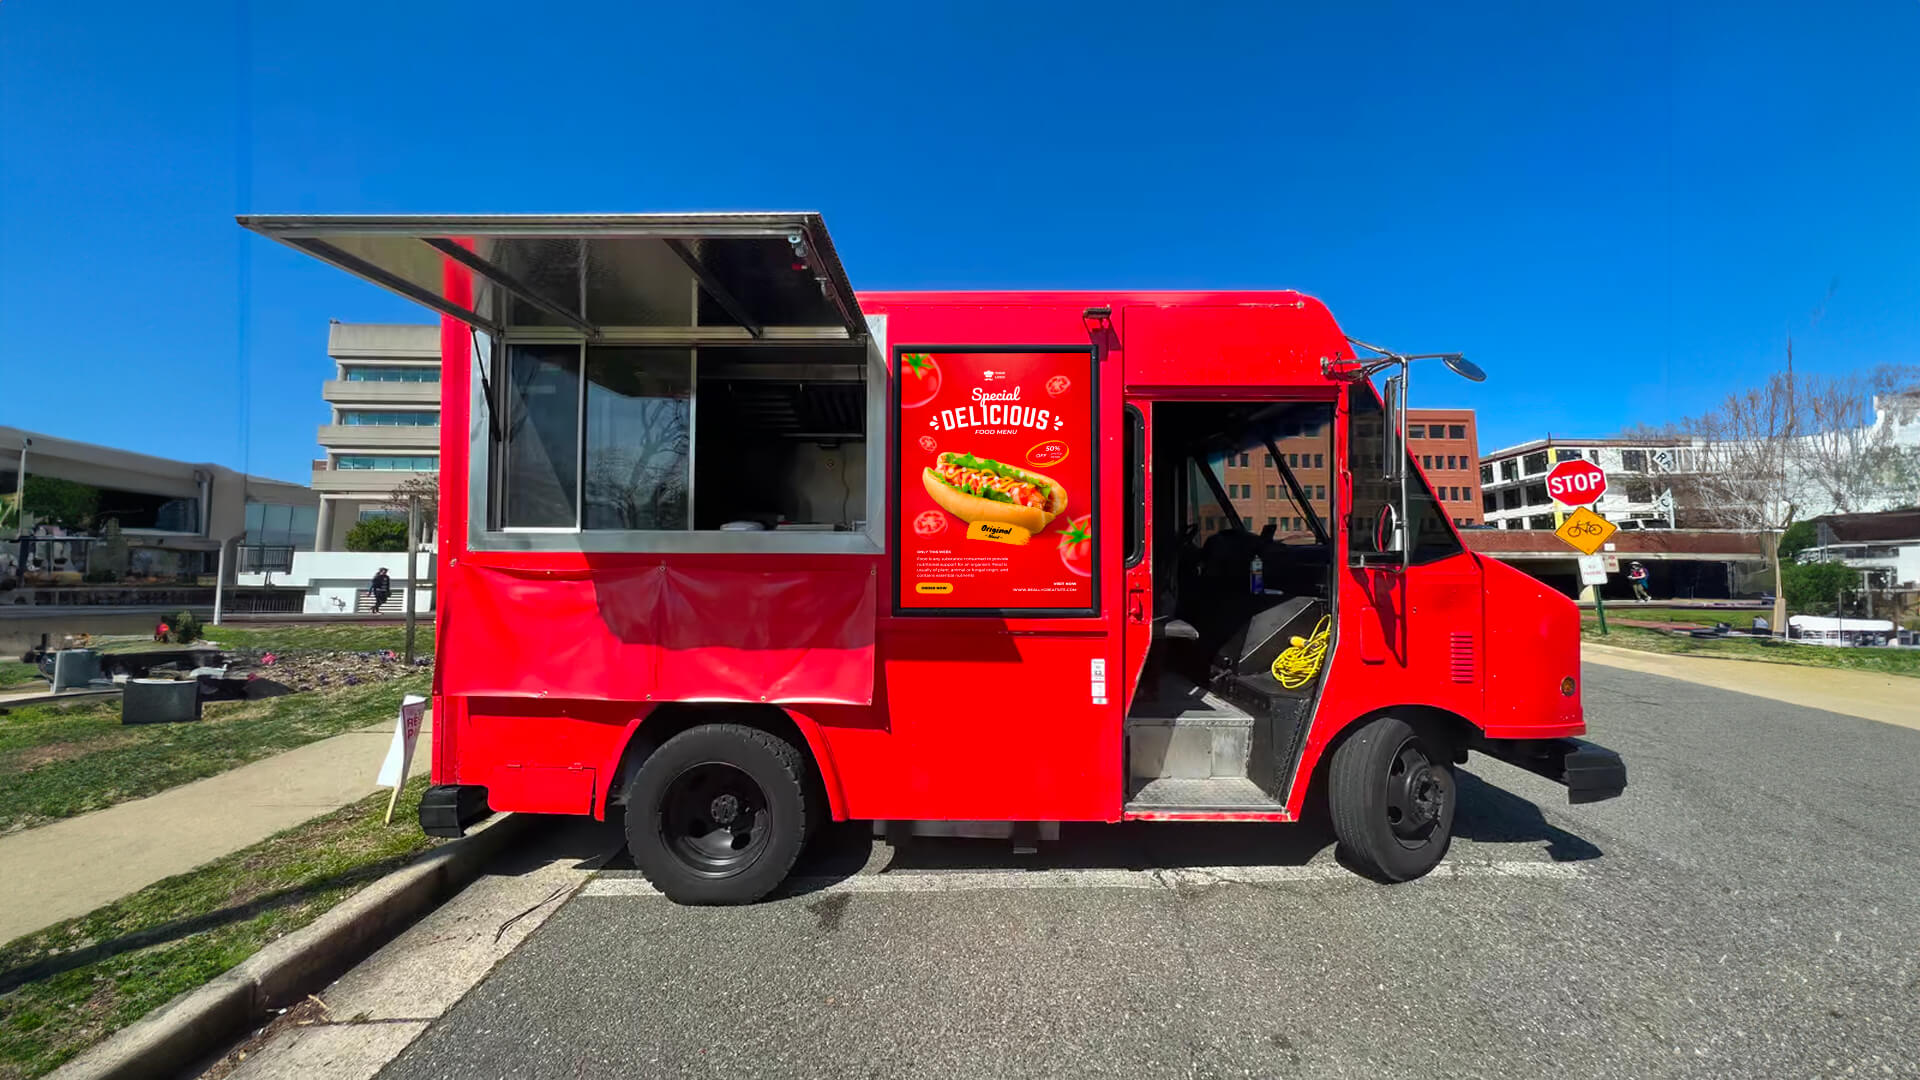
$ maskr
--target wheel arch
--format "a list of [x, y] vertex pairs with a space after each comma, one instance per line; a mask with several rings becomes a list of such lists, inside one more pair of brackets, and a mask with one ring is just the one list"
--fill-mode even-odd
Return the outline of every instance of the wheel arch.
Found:
[[1450, 760], [1457, 765], [1465, 762], [1468, 748], [1480, 730], [1472, 721], [1457, 712], [1429, 704], [1406, 702], [1376, 707], [1351, 718], [1322, 742], [1308, 745], [1288, 800], [1288, 811], [1295, 820], [1299, 820], [1308, 807], [1307, 794], [1324, 792], [1327, 781], [1326, 772], [1334, 754], [1342, 744], [1363, 726], [1382, 716], [1394, 716], [1427, 730], [1446, 737], [1451, 748]]
[[810, 780], [812, 795], [824, 805], [833, 821], [845, 819], [841, 784], [831, 758], [830, 748], [817, 722], [803, 714], [771, 704], [719, 702], [672, 702], [656, 705], [629, 723], [620, 752], [608, 774], [600, 805], [624, 803], [627, 783], [637, 768], [659, 747], [678, 734], [700, 725], [725, 723], [742, 725], [764, 731], [793, 745], [811, 765]]

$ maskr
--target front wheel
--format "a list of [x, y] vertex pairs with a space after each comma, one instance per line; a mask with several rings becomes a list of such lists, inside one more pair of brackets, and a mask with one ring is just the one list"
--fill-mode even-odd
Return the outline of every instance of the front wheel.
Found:
[[692, 728], [670, 739], [643, 762], [628, 785], [626, 823], [629, 847], [638, 868], [667, 898], [686, 904], [743, 904], [761, 899], [783, 881], [797, 859], [810, 830], [805, 761], [795, 747], [776, 736], [744, 725], [716, 724]]
[[1456, 803], [1456, 787], [1448, 749], [1403, 720], [1391, 716], [1374, 719], [1355, 732], [1336, 750], [1329, 772], [1329, 799], [1331, 816], [1341, 855], [1358, 871], [1381, 882], [1401, 882], [1424, 876], [1440, 862], [1449, 848]]

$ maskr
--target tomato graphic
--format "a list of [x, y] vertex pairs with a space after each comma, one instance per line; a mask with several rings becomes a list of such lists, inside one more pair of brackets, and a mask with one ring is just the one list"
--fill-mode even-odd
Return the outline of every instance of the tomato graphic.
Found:
[[1090, 578], [1092, 570], [1092, 552], [1090, 514], [1074, 520], [1060, 532], [1059, 550], [1063, 564], [1074, 575]]
[[937, 535], [945, 531], [947, 527], [947, 519], [945, 513], [939, 510], [929, 510], [920, 514], [914, 519], [913, 526], [916, 535], [923, 537], [929, 537]]
[[901, 357], [901, 369], [898, 373], [900, 385], [900, 407], [904, 409], [916, 408], [925, 405], [935, 397], [941, 388], [942, 378], [941, 371], [936, 361], [929, 354], [909, 353]]
[[1071, 386], [1071, 380], [1066, 375], [1057, 375], [1052, 377], [1046, 382], [1045, 387], [1050, 396], [1059, 396], [1065, 393]]
[[932, 436], [924, 435], [918, 438], [918, 445], [925, 451], [931, 453], [937, 451], [938, 444]]
[[1026, 453], [1026, 462], [1037, 467], [1047, 467], [1056, 465], [1066, 460], [1070, 452], [1068, 444], [1061, 440], [1047, 440], [1030, 447]]

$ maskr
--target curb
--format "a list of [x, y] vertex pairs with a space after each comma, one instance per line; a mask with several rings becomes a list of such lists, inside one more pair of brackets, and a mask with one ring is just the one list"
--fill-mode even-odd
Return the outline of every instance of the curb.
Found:
[[204, 985], [181, 994], [49, 1074], [53, 1080], [137, 1080], [173, 1074], [201, 1060], [213, 1050], [248, 1031], [272, 1010], [289, 1005], [318, 989], [384, 945], [408, 925], [471, 882], [494, 856], [528, 832], [538, 819], [524, 815], [499, 815], [472, 830], [469, 835], [424, 854], [419, 860], [372, 883], [302, 929], [276, 941]]

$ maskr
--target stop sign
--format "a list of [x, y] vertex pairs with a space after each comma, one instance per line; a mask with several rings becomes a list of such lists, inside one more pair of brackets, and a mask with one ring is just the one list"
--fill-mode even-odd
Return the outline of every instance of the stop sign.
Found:
[[1597, 501], [1605, 492], [1607, 483], [1604, 471], [1593, 463], [1583, 460], [1568, 460], [1557, 463], [1547, 476], [1546, 484], [1549, 495], [1556, 501], [1571, 506], [1589, 505]]

